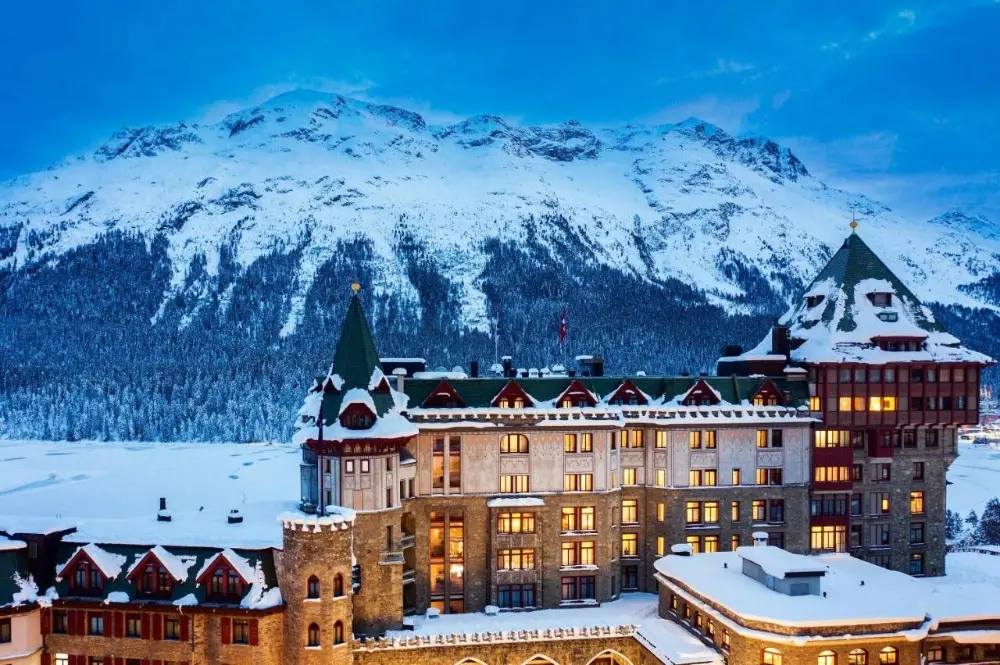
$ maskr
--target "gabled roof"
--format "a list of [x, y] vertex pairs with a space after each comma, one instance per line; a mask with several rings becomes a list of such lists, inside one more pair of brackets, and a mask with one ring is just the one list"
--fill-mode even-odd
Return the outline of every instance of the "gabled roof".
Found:
[[441, 379], [437, 386], [433, 389], [421, 403], [421, 407], [426, 407], [443, 397], [449, 398], [457, 404], [461, 406], [465, 406], [465, 401], [453, 386], [449, 383], [447, 379]]
[[720, 392], [711, 386], [702, 378], [701, 378], [693, 385], [680, 397], [679, 401], [683, 403], [688, 400], [695, 399], [703, 399], [707, 398], [712, 400], [717, 403], [723, 400]]
[[126, 579], [131, 581], [138, 575], [142, 573], [143, 568], [149, 563], [154, 561], [166, 569], [175, 581], [182, 581], [187, 578], [188, 570], [196, 560], [192, 557], [180, 557], [168, 551], [158, 544], [152, 548], [141, 557], [136, 559], [127, 571]]
[[240, 577], [245, 584], [249, 584], [253, 578], [253, 569], [247, 559], [235, 553], [232, 549], [226, 548], [226, 549], [205, 560], [205, 561], [195, 578], [195, 583], [199, 585], [203, 584], [209, 573], [213, 571], [218, 564], [223, 563], [235, 571]]
[[496, 406], [501, 398], [519, 397], [523, 398], [526, 406], [535, 405], [535, 399], [525, 389], [523, 385], [514, 379], [508, 379], [489, 402], [489, 406]]
[[91, 543], [76, 548], [65, 562], [56, 569], [57, 577], [62, 577], [64, 572], [76, 566], [82, 559], [88, 561], [99, 569], [105, 578], [112, 579], [119, 575], [126, 561], [124, 556], [106, 550], [95, 544]]
[[574, 379], [556, 399], [557, 407], [561, 401], [573, 395], [583, 395], [590, 406], [595, 406], [598, 400], [595, 395], [583, 385], [580, 379]]
[[617, 388], [610, 394], [605, 397], [603, 401], [610, 404], [617, 400], [625, 401], [634, 397], [639, 404], [643, 405], [647, 404], [650, 397], [637, 387], [634, 381], [629, 378], [625, 378]]
[[774, 382], [770, 377], [760, 377], [756, 386], [753, 387], [752, 391], [748, 396], [748, 400], [752, 401], [756, 396], [762, 392], [765, 392], [775, 394], [779, 399], [784, 400], [784, 396], [783, 392]]

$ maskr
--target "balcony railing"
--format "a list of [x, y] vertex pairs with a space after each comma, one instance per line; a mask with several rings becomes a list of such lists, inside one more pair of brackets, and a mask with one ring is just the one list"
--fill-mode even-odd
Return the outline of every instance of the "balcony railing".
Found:
[[414, 534], [403, 534], [401, 538], [401, 547], [404, 549], [414, 547], [416, 538]]
[[415, 582], [416, 571], [413, 569], [404, 569], [402, 576], [402, 581], [404, 585]]
[[395, 564], [404, 562], [404, 556], [402, 550], [381, 550], [379, 554], [379, 564]]

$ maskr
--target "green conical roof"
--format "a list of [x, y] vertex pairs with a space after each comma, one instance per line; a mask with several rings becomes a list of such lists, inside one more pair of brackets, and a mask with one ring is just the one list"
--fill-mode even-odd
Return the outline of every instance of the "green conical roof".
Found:
[[[890, 283], [896, 295], [906, 300], [916, 325], [929, 332], [942, 331], [941, 326], [936, 322], [927, 318], [922, 310], [920, 301], [868, 246], [856, 232], [852, 232], [845, 240], [843, 244], [809, 286], [807, 292], [816, 285], [831, 279], [842, 291], [846, 298], [845, 314], [836, 322], [838, 330], [849, 332], [855, 329], [855, 323], [850, 313], [854, 304], [855, 286], [864, 279], [884, 280]], [[827, 305], [822, 317], [824, 321], [830, 321], [834, 317], [835, 303], [831, 300]]]
[[343, 379], [343, 388], [367, 388], [374, 369], [382, 369], [369, 326], [357, 294], [352, 297], [341, 331], [334, 356], [332, 371]]

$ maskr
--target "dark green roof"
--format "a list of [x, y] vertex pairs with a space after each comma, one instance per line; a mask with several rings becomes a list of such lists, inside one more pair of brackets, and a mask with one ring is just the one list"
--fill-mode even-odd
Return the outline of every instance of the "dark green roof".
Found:
[[[854, 302], [855, 286], [864, 279], [880, 279], [890, 283], [897, 297], [905, 298], [916, 323], [919, 327], [929, 332], [942, 331], [940, 325], [924, 316], [919, 300], [906, 286], [861, 239], [857, 233], [853, 232], [845, 239], [843, 244], [809, 286], [807, 292], [816, 285], [830, 279], [843, 291], [846, 298], [843, 317], [837, 323], [837, 329], [847, 333], [853, 331], [857, 325], [851, 314]], [[838, 305], [833, 298], [826, 303], [821, 319], [829, 323], [833, 320]]]
[[[206, 601], [206, 584], [196, 585], [196, 577], [206, 562], [222, 551], [218, 548], [194, 547], [166, 547], [167, 551], [179, 557], [193, 557], [194, 561], [187, 571], [187, 579], [176, 583], [169, 599], [149, 598], [137, 595], [135, 583], [127, 580], [129, 568], [150, 551], [150, 546], [100, 544], [99, 547], [109, 553], [125, 556], [125, 561], [119, 574], [113, 579], [108, 581], [103, 590], [102, 597], [106, 598], [110, 592], [125, 592], [131, 600], [168, 605], [190, 594], [194, 595], [200, 605], [211, 606], [218, 603]], [[248, 561], [249, 565], [253, 568], [260, 562], [267, 589], [275, 588], [278, 584], [273, 557], [273, 550], [268, 548], [258, 550], [232, 549], [235, 553]], [[82, 543], [62, 542], [59, 547], [56, 560], [60, 566], [68, 562]], [[62, 599], [75, 597], [70, 588], [68, 576], [56, 582], [56, 589]]]
[[344, 380], [344, 389], [355, 388], [367, 389], [373, 370], [381, 366], [372, 335], [358, 296], [354, 295], [352, 299], [342, 327], [333, 360], [332, 372], [339, 375]]
[[[632, 381], [637, 388], [653, 399], [662, 398], [669, 400], [684, 394], [701, 379], [719, 393], [723, 401], [737, 404], [753, 395], [767, 378], [759, 377], [566, 377], [518, 378], [512, 379], [537, 401], [553, 400], [563, 393], [574, 381], [578, 381], [600, 399], [610, 395], [626, 380]], [[493, 399], [511, 379], [502, 377], [490, 378], [447, 379], [447, 383], [455, 390], [468, 407], [489, 407]], [[404, 390], [409, 398], [409, 408], [419, 407], [440, 383], [441, 378], [427, 379], [413, 379], [405, 381]], [[791, 395], [793, 404], [804, 403], [808, 400], [807, 382], [770, 378], [779, 389]]]
[[[27, 550], [24, 546], [20, 548], [0, 550], [0, 607], [8, 606], [13, 604], [13, 596], [21, 590], [15, 582], [15, 574], [25, 579], [29, 576], [27, 561]], [[44, 594], [44, 589], [39, 591]]]

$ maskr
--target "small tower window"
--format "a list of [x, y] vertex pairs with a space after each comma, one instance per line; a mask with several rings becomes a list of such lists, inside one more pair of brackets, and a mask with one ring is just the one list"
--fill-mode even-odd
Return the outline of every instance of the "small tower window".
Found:
[[344, 590], [343, 577], [339, 572], [334, 579], [334, 597], [342, 597], [344, 594]]
[[881, 292], [868, 293], [868, 297], [872, 303], [874, 305], [878, 307], [889, 307], [892, 303], [892, 297], [891, 293]]
[[337, 620], [334, 626], [334, 644], [337, 645], [344, 643], [344, 627], [342, 621]]
[[309, 576], [307, 587], [307, 598], [312, 599], [318, 599], [320, 596], [320, 582], [316, 576]]
[[319, 628], [317, 624], [314, 623], [309, 625], [308, 632], [307, 645], [310, 647], [320, 647], [320, 633]]
[[898, 321], [898, 312], [890, 311], [884, 312], [879, 312], [877, 317], [884, 322], [894, 322]]

